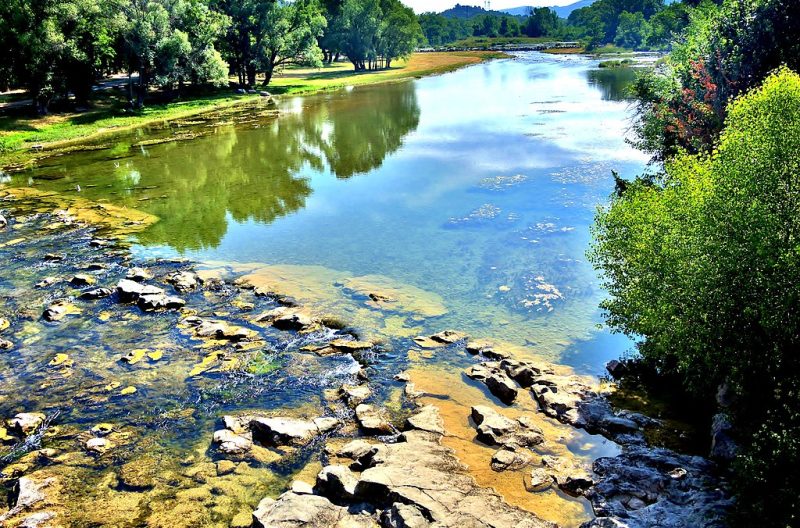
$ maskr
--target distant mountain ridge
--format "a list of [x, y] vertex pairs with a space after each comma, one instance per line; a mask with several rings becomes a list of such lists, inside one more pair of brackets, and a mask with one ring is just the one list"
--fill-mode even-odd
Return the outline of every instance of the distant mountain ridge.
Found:
[[[571, 4], [564, 6], [548, 6], [556, 12], [559, 17], [564, 18], [568, 18], [572, 11], [591, 5], [596, 0], [579, 0]], [[516, 16], [527, 16], [530, 10], [536, 6], [521, 6], [516, 8], [503, 9], [502, 12], [508, 14]]]
[[[488, 11], [481, 7], [456, 4], [454, 7], [441, 12], [440, 14], [448, 18], [463, 19], [469, 19], [476, 16], [488, 14], [498, 16], [506, 16], [510, 14], [505, 11], [493, 11], [495, 10]], [[527, 12], [523, 14], [527, 17]]]

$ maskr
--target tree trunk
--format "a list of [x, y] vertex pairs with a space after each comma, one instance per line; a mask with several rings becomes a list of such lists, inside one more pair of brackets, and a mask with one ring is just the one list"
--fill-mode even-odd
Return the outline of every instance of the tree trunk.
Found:
[[269, 85], [273, 76], [274, 72], [274, 67], [269, 65], [265, 71], [265, 78], [264, 85], [265, 87]]
[[248, 87], [253, 88], [256, 83], [256, 78], [257, 72], [255, 66], [252, 64], [248, 64], [246, 68], [247, 76]]

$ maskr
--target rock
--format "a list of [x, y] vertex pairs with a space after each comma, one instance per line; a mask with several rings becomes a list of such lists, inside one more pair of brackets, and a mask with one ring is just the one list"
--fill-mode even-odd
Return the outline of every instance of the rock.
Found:
[[267, 446], [302, 446], [307, 444], [316, 437], [335, 429], [340, 422], [334, 418], [319, 418], [311, 421], [292, 418], [278, 417], [270, 418], [254, 418], [250, 423], [250, 427], [253, 432], [254, 439]]
[[0, 332], [4, 331], [10, 327], [10, 322], [7, 318], [0, 317]]
[[184, 293], [196, 289], [200, 283], [198, 276], [194, 273], [189, 271], [181, 271], [173, 274], [167, 278], [167, 282], [173, 285], [178, 292]]
[[[714, 475], [713, 464], [699, 457], [677, 454], [665, 449], [636, 445], [626, 447], [624, 452], [618, 456], [600, 458], [594, 462], [593, 469], [598, 481], [586, 495], [592, 505], [597, 519], [584, 524], [584, 528], [618, 527], [645, 528], [656, 526], [667, 528], [678, 528], [698, 526], [720, 528], [727, 526], [726, 512], [734, 502]], [[620, 525], [619, 518], [625, 523]]]
[[154, 286], [142, 284], [128, 279], [121, 279], [117, 285], [117, 293], [121, 302], [136, 302], [141, 296], [160, 295], [164, 295], [164, 290]]
[[41, 512], [37, 512], [27, 516], [23, 519], [19, 525], [19, 528], [43, 528], [51, 525], [49, 521], [50, 521], [56, 517], [56, 513], [49, 511], [43, 511]]
[[64, 260], [64, 254], [59, 254], [49, 253], [44, 255], [43, 260], [47, 262], [59, 262]]
[[508, 505], [492, 489], [479, 487], [473, 478], [467, 474], [450, 449], [440, 445], [441, 435], [435, 435], [422, 431], [409, 431], [401, 435], [399, 443], [378, 445], [369, 460], [356, 487], [356, 495], [378, 502], [377, 506], [395, 509], [392, 505], [399, 503], [415, 509], [418, 513], [407, 511], [401, 516], [391, 510], [383, 516], [388, 520], [407, 517], [419, 521], [419, 515], [427, 521], [423, 526], [454, 527], [533, 528], [554, 527], [551, 523], [538, 519], [534, 514]]
[[466, 345], [466, 351], [474, 355], [478, 355], [479, 354], [489, 359], [501, 360], [509, 358], [509, 354], [503, 351], [499, 350], [492, 344], [486, 341], [480, 340], [475, 341], [469, 341]]
[[277, 329], [289, 331], [300, 331], [307, 330], [315, 325], [316, 321], [309, 315], [295, 308], [283, 307], [279, 307], [263, 314], [255, 318], [256, 322], [270, 323]]
[[499, 398], [505, 404], [510, 405], [516, 399], [518, 391], [516, 383], [511, 380], [507, 375], [500, 373], [494, 373], [485, 380], [485, 383], [490, 392]]
[[514, 449], [505, 447], [494, 453], [491, 462], [491, 466], [493, 470], [497, 471], [514, 470], [518, 470], [530, 464], [532, 460], [532, 456], [524, 451], [518, 451]]
[[524, 484], [527, 490], [533, 492], [543, 491], [553, 485], [553, 478], [550, 473], [543, 468], [537, 467], [532, 469], [530, 473], [525, 475], [524, 480]]
[[114, 292], [108, 288], [97, 288], [82, 292], [78, 298], [82, 300], [95, 300], [111, 296]]
[[42, 316], [46, 321], [55, 322], [62, 320], [69, 312], [72, 304], [65, 300], [58, 300], [45, 308]]
[[77, 274], [71, 278], [70, 282], [73, 286], [78, 287], [84, 287], [93, 285], [96, 281], [95, 277], [88, 274]]
[[154, 483], [159, 467], [159, 461], [153, 457], [148, 455], [144, 455], [121, 465], [119, 472], [119, 478], [122, 484], [130, 488], [141, 490], [153, 487]]
[[23, 509], [32, 507], [32, 506], [45, 500], [46, 498], [45, 489], [55, 484], [56, 479], [53, 477], [49, 477], [42, 480], [37, 480], [31, 477], [21, 477], [18, 481], [17, 487], [18, 491], [17, 499], [15, 504], [15, 508]]
[[512, 447], [529, 447], [541, 444], [544, 440], [541, 430], [518, 420], [512, 420], [485, 406], [473, 406], [471, 413], [471, 417], [476, 426], [479, 440], [485, 444]]
[[0, 339], [0, 351], [6, 351], [10, 350], [14, 347], [14, 343], [8, 340], [1, 338]]
[[126, 275], [126, 279], [137, 282], [143, 282], [149, 280], [153, 278], [152, 274], [148, 270], [138, 267], [129, 269]]
[[518, 392], [518, 386], [506, 373], [501, 367], [500, 363], [487, 362], [479, 365], [474, 365], [466, 370], [466, 375], [471, 378], [483, 382], [492, 393], [505, 404], [510, 405], [516, 399]]
[[327, 345], [339, 352], [346, 353], [352, 353], [369, 349], [373, 347], [374, 343], [367, 341], [362, 341], [350, 339], [343, 339], [339, 338], [331, 342]]
[[627, 373], [627, 365], [623, 361], [617, 360], [610, 360], [605, 366], [607, 371], [612, 378], [617, 379], [621, 378], [625, 374]]
[[45, 288], [50, 286], [60, 281], [59, 280], [59, 279], [52, 277], [45, 277], [43, 280], [35, 284], [36, 289], [37, 288]]
[[357, 461], [365, 457], [371, 453], [375, 446], [363, 440], [357, 439], [348, 443], [338, 450], [337, 456], [351, 459]]
[[218, 445], [219, 450], [226, 454], [235, 455], [242, 455], [250, 451], [253, 446], [252, 441], [247, 437], [234, 433], [227, 429], [214, 431], [213, 440]]
[[294, 493], [300, 495], [313, 495], [314, 491], [313, 486], [303, 481], [296, 480], [291, 483], [290, 490]]
[[393, 504], [389, 509], [385, 511], [381, 519], [383, 527], [390, 528], [426, 528], [431, 525], [429, 522], [418, 508], [412, 505], [407, 505], [399, 502]]
[[197, 337], [207, 338], [222, 339], [235, 342], [244, 341], [251, 341], [258, 338], [258, 333], [254, 331], [244, 327], [230, 325], [222, 321], [206, 320], [199, 319], [198, 325], [195, 325], [194, 332]]
[[387, 420], [383, 411], [372, 405], [362, 403], [355, 408], [356, 417], [362, 429], [369, 434], [390, 434], [394, 432], [394, 428], [391, 423]]
[[221, 460], [216, 463], [216, 471], [218, 476], [222, 476], [230, 474], [234, 472], [236, 468], [236, 464], [234, 462], [227, 460]]
[[559, 488], [563, 491], [571, 495], [576, 496], [581, 495], [589, 489], [594, 484], [594, 480], [589, 469], [577, 461], [561, 457], [549, 456], [542, 457], [542, 462], [546, 470], [550, 472]]
[[460, 332], [450, 330], [446, 330], [436, 334], [431, 335], [430, 338], [431, 340], [446, 344], [452, 344], [467, 339], [467, 334]]
[[429, 432], [442, 435], [445, 434], [444, 423], [437, 408], [432, 405], [426, 405], [421, 408], [406, 420], [406, 425], [410, 428]]
[[719, 413], [713, 417], [712, 421], [711, 432], [712, 439], [710, 455], [713, 459], [725, 461], [730, 461], [734, 459], [738, 453], [738, 446], [732, 436], [733, 426], [727, 415], [723, 413]]
[[172, 296], [168, 296], [164, 294], [155, 294], [153, 295], [141, 295], [138, 299], [137, 303], [138, 307], [144, 311], [152, 311], [170, 309], [179, 309], [186, 305], [184, 300], [178, 297]]
[[106, 438], [91, 438], [86, 442], [85, 446], [88, 451], [97, 453], [102, 454], [114, 447], [112, 442]]
[[8, 225], [8, 221], [1, 213], [0, 215], [0, 229], [6, 228]]
[[355, 386], [349, 385], [343, 385], [340, 390], [342, 396], [349, 406], [354, 408], [370, 397], [372, 393], [368, 385], [363, 385]]
[[19, 413], [6, 422], [10, 429], [24, 436], [28, 436], [36, 432], [44, 423], [47, 417], [42, 413]]
[[500, 366], [510, 378], [517, 382], [522, 388], [528, 388], [532, 386], [537, 378], [542, 373], [542, 369], [530, 363], [505, 359], [500, 362]]
[[378, 524], [369, 514], [352, 512], [345, 507], [336, 505], [326, 498], [316, 495], [299, 494], [289, 491], [280, 496], [277, 500], [266, 498], [259, 503], [258, 507], [253, 513], [253, 527], [258, 528], [373, 528]]
[[106, 436], [110, 434], [114, 431], [114, 425], [109, 423], [101, 423], [92, 427], [91, 431], [94, 435], [99, 436]]
[[319, 494], [334, 500], [352, 500], [355, 496], [355, 491], [358, 479], [354, 473], [349, 469], [340, 465], [330, 465], [323, 468], [317, 476], [315, 490]]

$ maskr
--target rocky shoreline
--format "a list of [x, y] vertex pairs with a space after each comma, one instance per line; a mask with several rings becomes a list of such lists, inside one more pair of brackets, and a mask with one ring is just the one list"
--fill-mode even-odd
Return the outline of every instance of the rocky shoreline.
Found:
[[[132, 262], [123, 239], [148, 219], [129, 220], [129, 212], [102, 208], [103, 223], [74, 211], [57, 212], [35, 195], [32, 201], [10, 196], [0, 203], [0, 249], [16, 247], [36, 268], [24, 293], [38, 292], [33, 302], [13, 313], [0, 305], [0, 353], [10, 359], [37, 343], [33, 327], [56, 328], [93, 312], [88, 327], [105, 319], [116, 325], [145, 324], [114, 364], [128, 377], [115, 379], [93, 372], [96, 388], [71, 387], [72, 372], [82, 367], [69, 350], [54, 354], [47, 365], [53, 374], [42, 382], [43, 391], [78, 391], [74, 406], [120, 405], [165, 377], [148, 373], [168, 356], [191, 380], [232, 371], [268, 372], [273, 368], [261, 351], [273, 339], [286, 341], [299, 354], [324, 361], [348, 358], [355, 367], [344, 382], [327, 391], [324, 405], [314, 408], [258, 409], [219, 415], [215, 426], [206, 431], [195, 454], [175, 464], [160, 462], [151, 444], [137, 440], [156, 425], [138, 427], [80, 419], [68, 424], [66, 417], [4, 391], [0, 398], [2, 409], [15, 409], [0, 427], [0, 477], [9, 494], [7, 511], [0, 510], [0, 524], [11, 527], [68, 526], [76, 520], [74, 487], [87, 466], [105, 477], [91, 490], [89, 502], [117, 513], [109, 525], [151, 526], [378, 526], [396, 528], [408, 526], [549, 527], [556, 525], [507, 502], [500, 493], [478, 484], [472, 473], [485, 468], [467, 467], [443, 441], [449, 433], [436, 405], [421, 402], [424, 396], [404, 372], [390, 372], [403, 388], [398, 407], [389, 408], [364, 359], [384, 346], [334, 324], [288, 298], [202, 272], [188, 262]], [[720, 526], [730, 500], [712, 462], [647, 445], [642, 431], [658, 422], [641, 414], [613, 409], [595, 381], [548, 363], [517, 359], [500, 345], [476, 340], [454, 330], [413, 339], [414, 346], [474, 359], [463, 375], [485, 387], [500, 406], [473, 405], [461, 418], [474, 429], [475, 443], [495, 449], [488, 471], [523, 473], [530, 494], [552, 489], [589, 500], [596, 516], [583, 527]], [[507, 417], [502, 408], [530, 398], [546, 418], [608, 438], [621, 447], [621, 455], [596, 459], [591, 467], [569, 457], [549, 454], [552, 441], [530, 416]], [[291, 481], [276, 483], [259, 503], [252, 498], [271, 468], [302, 467]], [[28, 243], [37, 232], [61, 234], [53, 242], [69, 239], [78, 258], [51, 247]], [[391, 300], [374, 291], [365, 302], [391, 304]], [[150, 501], [164, 501], [168, 510], [155, 510]], [[193, 416], [195, 409], [175, 412]]]

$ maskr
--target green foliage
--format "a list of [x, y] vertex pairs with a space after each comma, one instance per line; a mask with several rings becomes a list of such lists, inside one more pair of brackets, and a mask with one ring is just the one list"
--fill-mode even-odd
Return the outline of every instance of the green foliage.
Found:
[[392, 60], [409, 55], [424, 38], [419, 22], [413, 12], [398, 0], [344, 0], [339, 23], [341, 28], [340, 49], [354, 65], [356, 71], [378, 68], [381, 64], [385, 67], [389, 67]]
[[649, 32], [649, 25], [641, 12], [634, 13], [622, 12], [620, 15], [614, 42], [618, 46], [630, 49], [641, 49]]
[[598, 216], [590, 258], [604, 273], [610, 297], [603, 305], [611, 328], [642, 339], [639, 349], [643, 359], [662, 373], [681, 375], [690, 391], [705, 399], [712, 399], [718, 384], [728, 381], [737, 396], [734, 412], [738, 430], [746, 441], [738, 475], [740, 508], [747, 519], [759, 518], [759, 526], [792, 526], [800, 490], [795, 480], [798, 458], [800, 357], [794, 352], [800, 348], [800, 287], [796, 279], [800, 273], [800, 192], [800, 76], [783, 68], [767, 78], [761, 86], [731, 103], [717, 147], [707, 154], [680, 154], [668, 162], [661, 177], [635, 181]]
[[637, 146], [653, 155], [656, 160], [668, 159], [682, 149], [692, 152], [708, 151], [718, 138], [725, 118], [727, 102], [759, 84], [771, 70], [784, 65], [796, 70], [800, 65], [800, 3], [792, 0], [726, 0], [719, 8], [707, 1], [688, 13], [691, 23], [681, 44], [673, 51], [664, 67], [638, 83], [637, 92], [641, 102], [636, 127], [639, 138]]
[[555, 35], [561, 24], [560, 20], [556, 13], [552, 9], [546, 8], [534, 8], [531, 12], [525, 25], [525, 35], [532, 37], [538, 37], [542, 36]]

